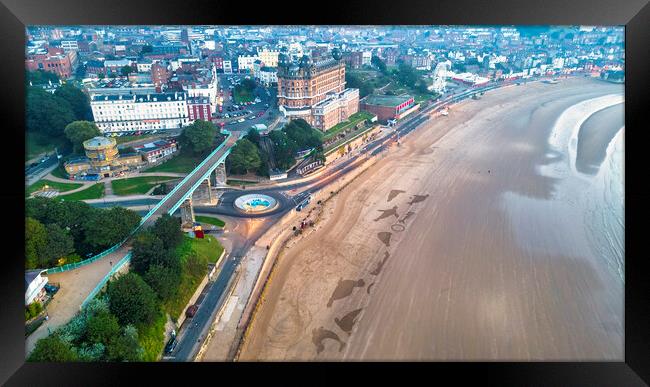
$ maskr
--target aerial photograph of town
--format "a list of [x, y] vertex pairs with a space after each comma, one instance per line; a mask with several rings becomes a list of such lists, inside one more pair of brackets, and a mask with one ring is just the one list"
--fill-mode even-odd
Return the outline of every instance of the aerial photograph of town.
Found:
[[378, 26], [38, 25], [25, 28], [25, 359], [34, 362], [427, 361], [624, 361], [625, 254], [624, 181], [625, 30], [623, 26], [466, 26], [458, 25]]

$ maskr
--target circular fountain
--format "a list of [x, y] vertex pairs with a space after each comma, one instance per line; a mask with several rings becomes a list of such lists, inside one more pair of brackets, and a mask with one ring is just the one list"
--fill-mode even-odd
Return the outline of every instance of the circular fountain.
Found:
[[265, 213], [271, 211], [276, 208], [278, 204], [277, 200], [270, 196], [261, 194], [246, 194], [248, 195], [243, 195], [234, 200], [234, 204], [235, 208], [242, 212], [252, 214], [258, 214]]

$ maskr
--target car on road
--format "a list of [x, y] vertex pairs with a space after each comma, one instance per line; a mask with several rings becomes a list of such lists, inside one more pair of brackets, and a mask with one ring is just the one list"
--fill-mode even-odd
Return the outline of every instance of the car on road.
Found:
[[255, 116], [253, 116], [248, 119], [250, 120], [254, 120], [258, 117]]
[[240, 119], [236, 121], [240, 123], [245, 121], [245, 119], [244, 118], [240, 118]]
[[178, 343], [175, 333], [174, 335], [173, 333], [165, 347], [165, 354], [171, 354], [176, 347]]
[[194, 304], [194, 305], [189, 306], [186, 311], [186, 317], [189, 318], [193, 318], [196, 313], [198, 309], [198, 306]]

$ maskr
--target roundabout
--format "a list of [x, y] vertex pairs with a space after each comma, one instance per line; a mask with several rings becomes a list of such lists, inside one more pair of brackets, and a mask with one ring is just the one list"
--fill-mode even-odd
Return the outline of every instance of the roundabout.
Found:
[[234, 207], [241, 212], [248, 214], [260, 214], [267, 213], [274, 210], [279, 205], [276, 199], [268, 195], [260, 194], [247, 194], [238, 197], [234, 201]]

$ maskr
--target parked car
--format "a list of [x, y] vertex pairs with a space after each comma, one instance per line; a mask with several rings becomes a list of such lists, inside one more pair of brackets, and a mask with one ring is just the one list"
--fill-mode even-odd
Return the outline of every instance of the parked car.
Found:
[[49, 294], [54, 295], [57, 291], [58, 293], [59, 288], [51, 284], [46, 284], [44, 287], [45, 291]]
[[245, 119], [244, 118], [240, 118], [237, 122], [241, 122], [240, 123], [245, 121]]
[[186, 317], [189, 318], [193, 318], [196, 313], [198, 309], [198, 306], [196, 305], [192, 305], [188, 307], [186, 311]]
[[177, 341], [176, 336], [177, 335], [173, 334], [168, 342], [165, 347], [165, 354], [171, 354], [177, 345], [178, 342]]

